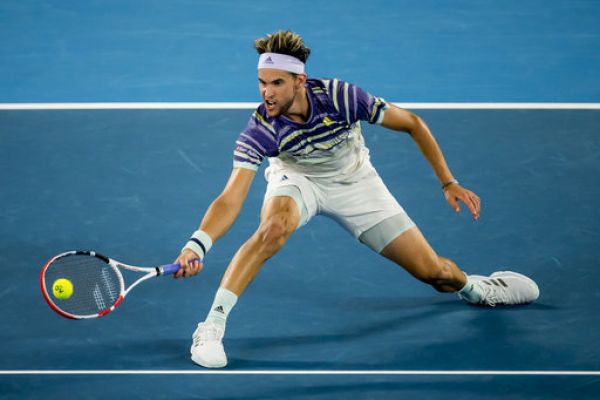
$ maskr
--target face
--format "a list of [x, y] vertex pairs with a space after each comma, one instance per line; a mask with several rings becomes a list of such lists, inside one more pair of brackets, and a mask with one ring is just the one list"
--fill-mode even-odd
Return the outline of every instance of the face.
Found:
[[275, 117], [287, 113], [294, 102], [297, 94], [303, 85], [302, 76], [296, 76], [286, 71], [271, 69], [258, 69], [259, 88], [262, 99], [269, 117]]

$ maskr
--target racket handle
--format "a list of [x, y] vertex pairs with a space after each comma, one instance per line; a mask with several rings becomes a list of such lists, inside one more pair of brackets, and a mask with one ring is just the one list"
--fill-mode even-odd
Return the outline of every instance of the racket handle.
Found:
[[159, 266], [160, 275], [170, 275], [176, 273], [181, 268], [180, 264], [168, 264], [160, 267]]

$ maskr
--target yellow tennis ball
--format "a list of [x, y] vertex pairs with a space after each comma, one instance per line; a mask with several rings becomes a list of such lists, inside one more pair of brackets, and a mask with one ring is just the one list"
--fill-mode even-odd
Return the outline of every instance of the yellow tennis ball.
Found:
[[53, 293], [56, 298], [61, 299], [66, 299], [70, 298], [73, 293], [73, 286], [71, 281], [65, 278], [61, 278], [56, 280], [53, 284]]

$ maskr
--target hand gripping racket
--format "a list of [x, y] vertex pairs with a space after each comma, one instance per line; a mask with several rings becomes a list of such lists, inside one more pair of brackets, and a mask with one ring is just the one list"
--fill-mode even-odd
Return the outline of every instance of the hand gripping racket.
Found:
[[[63, 317], [74, 319], [82, 319], [100, 317], [105, 315], [114, 310], [134, 287], [144, 281], [156, 276], [174, 274], [181, 268], [179, 264], [169, 264], [151, 268], [147, 268], [128, 265], [109, 258], [93, 251], [70, 251], [58, 255], [50, 259], [42, 269], [40, 277], [41, 290], [46, 301], [53, 310]], [[53, 286], [60, 279], [69, 280], [72, 287], [72, 292], [69, 297], [63, 296], [57, 296]], [[121, 269], [146, 273], [126, 288]]]

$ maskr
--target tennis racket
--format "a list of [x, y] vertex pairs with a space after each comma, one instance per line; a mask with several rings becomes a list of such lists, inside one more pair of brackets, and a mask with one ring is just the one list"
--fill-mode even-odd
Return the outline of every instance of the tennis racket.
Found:
[[[147, 268], [128, 265], [109, 258], [93, 251], [70, 251], [58, 255], [50, 259], [42, 269], [40, 277], [41, 290], [46, 301], [53, 310], [63, 317], [74, 319], [83, 319], [101, 317], [114, 310], [131, 290], [139, 284], [149, 279], [157, 276], [174, 274], [181, 268], [179, 264], [169, 264], [151, 268]], [[144, 273], [141, 277], [126, 288], [121, 269]], [[68, 297], [61, 295], [59, 287], [53, 288], [57, 281], [65, 279], [69, 281], [72, 293]]]

